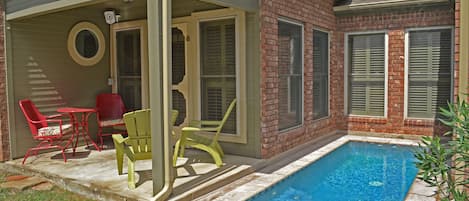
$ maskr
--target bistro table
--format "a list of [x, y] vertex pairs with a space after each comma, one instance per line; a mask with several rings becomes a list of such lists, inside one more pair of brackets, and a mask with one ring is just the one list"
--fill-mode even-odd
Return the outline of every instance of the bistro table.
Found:
[[[73, 147], [73, 152], [74, 154], [77, 146], [80, 137], [80, 133], [81, 135], [87, 146], [88, 146], [88, 140], [90, 141], [92, 145], [96, 148], [96, 150], [100, 151], [100, 149], [97, 145], [91, 138], [89, 134], [88, 121], [89, 116], [93, 113], [95, 113], [98, 111], [94, 108], [90, 108], [72, 107], [62, 107], [64, 108], [59, 108], [58, 107], [57, 112], [62, 113], [66, 113], [70, 115], [72, 126], [73, 124], [74, 130], [74, 136], [76, 136], [76, 141]], [[81, 114], [81, 119], [79, 118], [78, 114]]]

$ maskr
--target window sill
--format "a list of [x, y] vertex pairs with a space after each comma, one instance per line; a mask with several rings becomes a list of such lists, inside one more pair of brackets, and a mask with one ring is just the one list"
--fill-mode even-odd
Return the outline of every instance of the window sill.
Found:
[[405, 119], [404, 121], [404, 125], [407, 126], [423, 126], [427, 127], [434, 126], [435, 124], [435, 119]]
[[368, 123], [379, 124], [386, 124], [387, 122], [387, 118], [383, 117], [379, 117], [361, 116], [348, 116], [347, 118], [348, 122]]
[[327, 120], [331, 118], [331, 115], [327, 115], [329, 116], [322, 117], [317, 119], [313, 119], [312, 122], [315, 123]]
[[303, 125], [304, 124], [302, 124], [291, 128], [289, 128], [282, 130], [278, 131], [280, 135], [289, 135], [293, 133], [301, 133], [305, 131], [305, 129]]

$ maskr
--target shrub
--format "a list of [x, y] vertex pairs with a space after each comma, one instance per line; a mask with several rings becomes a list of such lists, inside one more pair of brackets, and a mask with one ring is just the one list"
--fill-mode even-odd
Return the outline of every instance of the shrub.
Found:
[[416, 165], [421, 170], [417, 176], [430, 185], [438, 188], [438, 192], [437, 198], [444, 201], [448, 200], [463, 201], [469, 200], [469, 196], [466, 190], [469, 183], [469, 142], [469, 105], [466, 101], [458, 99], [457, 103], [451, 104], [448, 103], [448, 108], [440, 108], [442, 117], [438, 120], [451, 129], [443, 135], [454, 137], [448, 143], [443, 143], [439, 136], [431, 137], [423, 137], [418, 149], [414, 154], [417, 159]]

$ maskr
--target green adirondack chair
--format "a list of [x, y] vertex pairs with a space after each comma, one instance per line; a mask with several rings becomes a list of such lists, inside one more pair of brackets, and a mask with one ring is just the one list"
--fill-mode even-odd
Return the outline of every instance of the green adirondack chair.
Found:
[[[135, 180], [134, 176], [135, 166], [135, 162], [138, 160], [146, 160], [152, 158], [151, 150], [152, 152], [151, 141], [151, 132], [150, 127], [151, 123], [150, 118], [150, 109], [144, 109], [127, 113], [123, 115], [124, 122], [128, 133], [128, 137], [124, 138], [121, 134], [113, 134], [112, 136], [114, 143], [116, 151], [116, 157], [118, 170], [118, 174], [121, 175], [122, 174], [124, 154], [128, 157], [128, 185], [130, 189], [135, 189]], [[173, 125], [176, 120], [179, 111], [173, 110], [171, 120]]]
[[[199, 121], [192, 121], [189, 126], [182, 128], [181, 137], [176, 143], [173, 158], [173, 166], [176, 166], [177, 158], [184, 156], [184, 150], [186, 146], [202, 150], [208, 152], [212, 157], [218, 167], [222, 166], [222, 157], [224, 156], [224, 152], [218, 142], [218, 139], [221, 131], [231, 112], [236, 104], [236, 99], [234, 99], [229, 106], [222, 120], [218, 121], [209, 121], [205, 120]], [[195, 134], [197, 132], [215, 132], [215, 135], [211, 138], [212, 139]]]

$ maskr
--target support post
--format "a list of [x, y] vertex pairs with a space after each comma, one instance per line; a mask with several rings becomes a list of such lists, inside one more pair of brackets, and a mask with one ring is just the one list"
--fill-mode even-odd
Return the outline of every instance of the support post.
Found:
[[152, 133], [152, 168], [153, 194], [156, 196], [151, 200], [166, 200], [172, 190], [172, 152], [169, 140], [171, 133], [170, 115], [171, 107], [171, 68], [171, 0], [147, 0], [148, 39], [149, 71], [149, 84], [151, 117], [152, 121], [151, 127]]

